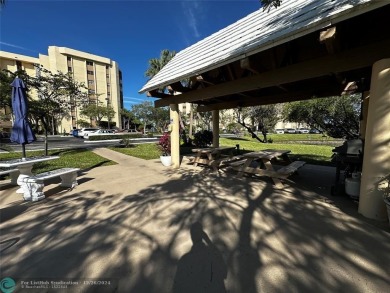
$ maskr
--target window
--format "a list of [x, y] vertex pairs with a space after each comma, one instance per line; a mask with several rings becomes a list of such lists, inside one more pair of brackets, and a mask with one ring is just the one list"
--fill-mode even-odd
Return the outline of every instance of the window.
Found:
[[22, 65], [21, 61], [16, 61], [17, 70], [22, 70]]
[[72, 72], [72, 67], [68, 67], [68, 72]]
[[93, 66], [93, 62], [91, 61], [86, 61], [87, 66], [88, 65]]
[[87, 74], [92, 75], [94, 75], [94, 72], [89, 70], [88, 69]]
[[109, 74], [106, 74], [106, 78], [109, 78], [110, 77]]
[[88, 83], [89, 85], [94, 84], [94, 80], [88, 80]]
[[71, 61], [72, 59], [69, 55], [67, 58], [67, 61]]
[[89, 89], [88, 92], [90, 94], [95, 94], [95, 90], [93, 90]]

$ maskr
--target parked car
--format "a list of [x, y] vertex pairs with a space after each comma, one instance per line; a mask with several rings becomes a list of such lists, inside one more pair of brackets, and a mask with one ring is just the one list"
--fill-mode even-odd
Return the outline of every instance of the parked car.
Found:
[[303, 128], [298, 128], [297, 131], [297, 133], [306, 134], [310, 133], [309, 132], [309, 129]]
[[317, 129], [310, 129], [309, 133], [315, 134], [319, 134], [322, 132]]
[[294, 134], [296, 133], [296, 129], [291, 128], [287, 128], [286, 130], [285, 128], [285, 133]]
[[81, 130], [79, 129], [73, 129], [70, 134], [74, 137], [78, 137], [78, 132]]
[[88, 133], [83, 137], [87, 139], [91, 136], [104, 135], [110, 135], [114, 134], [114, 131], [109, 129], [99, 129], [99, 130], [89, 133]]
[[275, 129], [275, 133], [278, 134], [284, 134], [284, 129]]
[[78, 131], [78, 137], [80, 137], [84, 138], [88, 136], [88, 134], [96, 131], [100, 129], [98, 128], [82, 128], [82, 129]]

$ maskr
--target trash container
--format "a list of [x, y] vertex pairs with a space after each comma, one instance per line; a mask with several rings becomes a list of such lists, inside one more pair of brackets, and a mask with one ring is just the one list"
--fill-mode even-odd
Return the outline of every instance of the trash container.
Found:
[[353, 176], [345, 179], [345, 193], [351, 197], [353, 199], [358, 200], [359, 198], [360, 192], [361, 174], [357, 172], [351, 174]]

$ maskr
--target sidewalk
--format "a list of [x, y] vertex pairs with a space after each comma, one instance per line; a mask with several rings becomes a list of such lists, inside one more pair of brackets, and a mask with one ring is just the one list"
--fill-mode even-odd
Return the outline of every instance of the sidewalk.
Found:
[[[189, 231], [193, 223], [200, 222], [216, 249], [222, 254], [228, 273], [224, 281], [228, 292], [246, 293], [263, 292], [388, 292], [390, 287], [390, 229], [377, 226], [359, 217], [349, 199], [325, 197], [334, 177], [334, 170], [327, 167], [303, 166], [299, 175], [286, 182], [286, 190], [275, 190], [271, 182], [249, 177], [238, 178], [229, 172], [212, 173], [183, 163], [179, 170], [163, 167], [158, 160], [145, 161], [102, 148], [93, 151], [119, 164], [110, 166], [98, 167], [79, 175], [79, 185], [73, 190], [67, 191], [51, 185], [46, 188], [47, 199], [37, 203], [22, 202], [19, 195], [14, 195], [15, 188], [0, 189], [1, 222], [0, 227], [1, 277], [22, 278], [48, 278], [82, 280], [87, 278], [110, 279], [117, 287], [117, 291], [112, 287], [84, 290], [73, 288], [66, 292], [153, 292], [160, 293], [171, 292], [179, 262], [183, 264], [183, 256], [191, 249], [192, 243]], [[204, 256], [187, 264], [189, 272], [204, 260]], [[214, 266], [213, 277], [220, 276], [218, 267]]]

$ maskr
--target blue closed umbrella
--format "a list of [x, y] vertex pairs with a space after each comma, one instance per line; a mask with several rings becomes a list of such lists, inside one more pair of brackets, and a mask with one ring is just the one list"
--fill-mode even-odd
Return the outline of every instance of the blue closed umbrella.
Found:
[[32, 142], [36, 140], [35, 134], [34, 134], [30, 125], [27, 118], [28, 110], [27, 100], [25, 90], [26, 92], [26, 88], [24, 82], [19, 78], [17, 76], [11, 84], [12, 88], [12, 107], [15, 119], [10, 139], [11, 141], [22, 145], [23, 157], [24, 159], [26, 156], [25, 149], [25, 145]]

